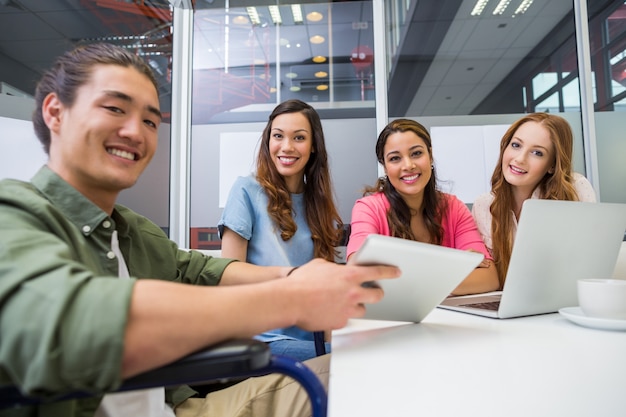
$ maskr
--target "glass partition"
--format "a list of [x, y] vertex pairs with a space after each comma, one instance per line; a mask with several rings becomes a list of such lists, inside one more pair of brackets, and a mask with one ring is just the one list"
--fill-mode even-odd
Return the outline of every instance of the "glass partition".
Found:
[[[540, 103], [545, 109], [550, 97], [550, 111], [565, 111], [562, 94], [554, 96], [555, 90], [572, 81], [568, 74], [577, 72], [574, 37], [575, 31], [572, 0], [536, 1], [451, 0], [427, 2], [394, 0], [385, 3], [387, 12], [387, 42], [389, 62], [388, 99], [390, 117], [406, 117], [521, 113], [532, 110]], [[564, 52], [564, 40], [568, 44]]]
[[344, 1], [326, 2], [312, 1], [296, 3], [279, 1], [253, 1], [199, 2], [195, 5], [194, 22], [193, 72], [193, 124], [244, 122], [264, 120], [276, 104], [288, 99], [297, 98], [314, 105], [323, 118], [354, 117], [373, 117], [375, 108], [374, 93], [372, 8], [371, 1]]

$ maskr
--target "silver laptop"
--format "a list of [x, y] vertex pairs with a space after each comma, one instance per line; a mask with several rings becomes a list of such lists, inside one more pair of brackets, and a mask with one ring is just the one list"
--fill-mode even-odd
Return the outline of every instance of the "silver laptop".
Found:
[[626, 229], [626, 204], [577, 202], [531, 199], [524, 202], [503, 291], [484, 295], [449, 297], [438, 307], [447, 309], [496, 318], [509, 318], [557, 312], [560, 308], [578, 305], [577, 294], [577, 280], [584, 278], [611, 278]]
[[419, 322], [450, 294], [458, 285], [484, 258], [481, 254], [398, 238], [379, 235], [369, 235], [360, 249], [349, 260], [358, 264], [382, 264], [398, 266], [401, 270], [401, 277], [381, 280], [374, 284], [381, 286], [385, 292], [385, 296], [379, 303], [367, 305], [365, 318], [371, 319], [415, 322]]

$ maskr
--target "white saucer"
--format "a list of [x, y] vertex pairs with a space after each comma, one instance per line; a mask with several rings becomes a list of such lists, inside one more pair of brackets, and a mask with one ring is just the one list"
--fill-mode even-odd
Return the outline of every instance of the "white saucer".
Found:
[[590, 317], [585, 315], [579, 307], [568, 307], [559, 309], [560, 314], [569, 320], [581, 326], [598, 329], [626, 331], [626, 320], [616, 319], [609, 319]]

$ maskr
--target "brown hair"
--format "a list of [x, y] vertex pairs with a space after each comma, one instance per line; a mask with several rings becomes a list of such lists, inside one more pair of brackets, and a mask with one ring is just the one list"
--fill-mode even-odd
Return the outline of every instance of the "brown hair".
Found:
[[505, 180], [502, 169], [503, 153], [509, 145], [515, 133], [520, 126], [528, 122], [535, 122], [540, 124], [548, 130], [550, 138], [555, 150], [554, 173], [547, 173], [538, 184], [540, 198], [555, 200], [579, 200], [573, 182], [572, 171], [573, 135], [569, 124], [563, 117], [546, 113], [532, 113], [521, 118], [511, 125], [502, 138], [500, 145], [500, 155], [491, 179], [491, 189], [494, 199], [490, 207], [492, 218], [491, 228], [494, 259], [502, 288], [508, 268], [513, 244], [513, 231], [514, 222], [511, 213], [514, 204], [512, 186]]
[[297, 229], [292, 213], [292, 200], [284, 179], [279, 173], [271, 158], [269, 147], [270, 136], [273, 120], [280, 115], [290, 113], [300, 113], [307, 117], [312, 129], [312, 152], [305, 168], [305, 177], [304, 198], [307, 223], [311, 232], [314, 248], [314, 256], [334, 261], [336, 253], [335, 247], [339, 245], [343, 232], [343, 225], [334, 202], [324, 135], [319, 115], [313, 107], [299, 100], [288, 100], [279, 104], [270, 115], [268, 122], [262, 134], [261, 143], [257, 159], [257, 171], [256, 178], [265, 191], [268, 197], [268, 212], [275, 225], [280, 231], [281, 238], [286, 241], [292, 238]]
[[[378, 192], [383, 192], [391, 204], [387, 216], [392, 236], [408, 239], [416, 240], [410, 226], [411, 222], [411, 211], [407, 204], [392, 184], [388, 181], [387, 177], [382, 177], [377, 180], [376, 186], [365, 188], [364, 195], [372, 194]], [[433, 164], [431, 177], [424, 190], [424, 206], [423, 215], [425, 224], [430, 236], [431, 243], [442, 244], [444, 230], [441, 224], [443, 215], [446, 211], [447, 201], [437, 188], [436, 171]], [[397, 132], [413, 132], [425, 142], [431, 160], [433, 160], [432, 151], [432, 143], [430, 135], [426, 128], [418, 122], [408, 119], [398, 119], [389, 123], [379, 134], [375, 149], [378, 161], [384, 166], [384, 148], [389, 136]]]
[[45, 152], [49, 153], [51, 137], [49, 129], [43, 118], [42, 105], [45, 98], [51, 93], [55, 93], [62, 104], [70, 107], [74, 102], [78, 89], [89, 81], [94, 66], [100, 64], [135, 68], [139, 72], [145, 75], [153, 84], [158, 93], [158, 84], [150, 67], [139, 57], [127, 50], [117, 46], [102, 43], [79, 46], [61, 55], [50, 69], [44, 73], [36, 88], [35, 95], [36, 108], [33, 114], [33, 124], [36, 135], [42, 144]]

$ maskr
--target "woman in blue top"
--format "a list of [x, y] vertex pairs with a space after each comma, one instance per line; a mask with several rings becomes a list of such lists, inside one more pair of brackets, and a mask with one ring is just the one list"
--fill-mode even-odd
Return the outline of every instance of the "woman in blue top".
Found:
[[[298, 100], [288, 100], [278, 105], [271, 114], [262, 135], [260, 149], [258, 154], [256, 175], [238, 178], [232, 187], [218, 227], [222, 241], [222, 257], [237, 259], [259, 265], [290, 266], [297, 267], [317, 257], [333, 261], [342, 235], [342, 223], [334, 202], [324, 136], [319, 115], [310, 105]], [[295, 327], [272, 330], [257, 337], [268, 343], [273, 353], [288, 355], [303, 361], [316, 356], [312, 333]], [[326, 353], [331, 349], [326, 342]]]

